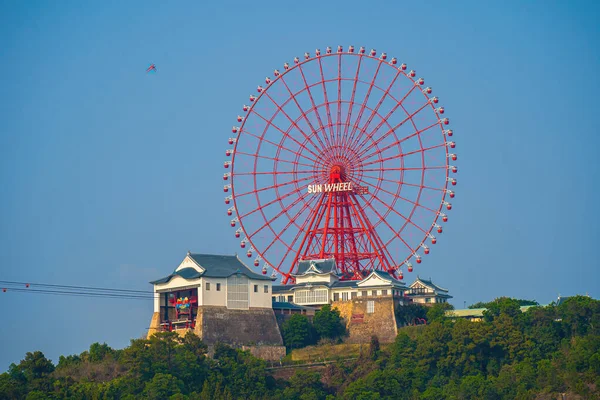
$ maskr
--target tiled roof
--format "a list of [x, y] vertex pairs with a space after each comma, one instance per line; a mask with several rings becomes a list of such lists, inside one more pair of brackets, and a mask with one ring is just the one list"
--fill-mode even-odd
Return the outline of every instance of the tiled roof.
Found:
[[286, 302], [273, 302], [272, 304], [272, 308], [275, 309], [287, 309], [308, 310], [314, 310], [314, 308], [310, 307], [301, 306], [294, 303]]
[[440, 287], [433, 283], [431, 279], [427, 280], [423, 278], [417, 277], [417, 280], [428, 286], [432, 287], [437, 290], [444, 292], [448, 292], [448, 289], [445, 289]]
[[301, 275], [305, 273], [310, 267], [310, 265], [314, 263], [316, 268], [322, 273], [326, 273], [335, 272], [335, 259], [322, 259], [320, 260], [303, 260], [299, 262], [297, 271], [295, 275]]
[[348, 287], [354, 288], [358, 287], [357, 283], [361, 281], [334, 281], [330, 286], [331, 288], [335, 288]]
[[199, 254], [189, 253], [188, 255], [199, 265], [205, 270], [202, 274], [193, 268], [189, 267], [174, 272], [166, 277], [150, 282], [152, 284], [160, 284], [169, 282], [175, 276], [180, 276], [186, 279], [197, 279], [201, 277], [222, 278], [226, 278], [237, 273], [243, 274], [251, 279], [260, 280], [271, 280], [273, 278], [259, 274], [252, 271], [241, 262], [237, 256], [216, 255], [204, 254]]

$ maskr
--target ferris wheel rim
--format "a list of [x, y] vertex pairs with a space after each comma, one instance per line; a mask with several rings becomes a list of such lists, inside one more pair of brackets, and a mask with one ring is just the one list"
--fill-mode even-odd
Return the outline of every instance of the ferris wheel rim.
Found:
[[[447, 139], [444, 133], [442, 119], [436, 111], [434, 104], [428, 101], [423, 107], [423, 108], [429, 105], [434, 112], [437, 118], [437, 122], [427, 129], [440, 124], [442, 131], [442, 137], [445, 149], [446, 157], [445, 173], [446, 179], [444, 186], [441, 188], [427, 188], [424, 184], [423, 173], [419, 188], [419, 193], [417, 199], [417, 203], [422, 193], [425, 188], [437, 191], [441, 191], [441, 200], [437, 210], [431, 210], [434, 216], [433, 223], [428, 230], [421, 229], [425, 236], [413, 250], [411, 246], [407, 245], [408, 249], [411, 251], [406, 258], [402, 261], [401, 265], [403, 265], [415, 255], [415, 251], [423, 246], [428, 237], [432, 237], [431, 233], [440, 217], [440, 213], [443, 208], [448, 191], [449, 177], [449, 152], [447, 144]], [[283, 77], [286, 75], [308, 63], [313, 62], [317, 59], [323, 59], [329, 57], [340, 57], [340, 61], [343, 56], [356, 56], [379, 61], [378, 66], [391, 64], [385, 62], [385, 60], [369, 54], [363, 54], [343, 52], [333, 53], [323, 54], [316, 56], [307, 58], [291, 65], [289, 69], [285, 70], [278, 75], [269, 83], [260, 92], [252, 101], [252, 103], [246, 112], [248, 116], [252, 114], [256, 105], [265, 97], [269, 97], [268, 90], [273, 87], [273, 83], [280, 79], [283, 81]], [[244, 218], [249, 214], [243, 215], [239, 215], [235, 218], [240, 225], [240, 228], [246, 236], [245, 239], [250, 243], [251, 247], [257, 254], [259, 259], [263, 260], [278, 272], [283, 275], [284, 273], [279, 269], [281, 265], [277, 268], [263, 256], [261, 251], [253, 242], [253, 236], [266, 227], [271, 230], [275, 238], [269, 245], [269, 246], [265, 252], [278, 240], [290, 251], [297, 240], [297, 235], [290, 245], [289, 245], [278, 236], [278, 232], [275, 231], [261, 208], [260, 212], [265, 223], [260, 229], [250, 232], [248, 228], [244, 226]], [[237, 211], [238, 209], [237, 200], [241, 195], [236, 195], [234, 181], [234, 177], [238, 174], [234, 173], [235, 167], [235, 158], [238, 153], [238, 149], [239, 139], [244, 131], [245, 124], [248, 120], [246, 116], [237, 130], [237, 138], [233, 150], [232, 158], [230, 163], [231, 167], [231, 199], [233, 202], [233, 208]], [[296, 118], [296, 121], [300, 120], [304, 115], [313, 111], [317, 113], [319, 107], [329, 107], [330, 104], [334, 103], [334, 99], [315, 106], [313, 103], [313, 108], [306, 110], [300, 108], [302, 114]], [[305, 138], [305, 142], [310, 141], [310, 137], [314, 136], [316, 137], [318, 131], [323, 130], [328, 127], [331, 129], [333, 125], [330, 120], [329, 123], [319, 128], [319, 130], [313, 130], [310, 136]], [[291, 196], [299, 191], [298, 183], [309, 178], [297, 180], [292, 181], [296, 187], [294, 191], [290, 192], [284, 196]], [[300, 91], [295, 94], [297, 94], [306, 90], [310, 92], [310, 87], [325, 84], [325, 80], [315, 83], [310, 86], [306, 86]], [[410, 215], [406, 219], [404, 226], [410, 222], [413, 215], [418, 204], [412, 208]], [[413, 78], [399, 69], [396, 77], [402, 75], [414, 82], [416, 82]], [[314, 197], [307, 201], [301, 196], [297, 196], [306, 205], [311, 204], [316, 197]], [[398, 193], [393, 197], [397, 202], [399, 197], [398, 195], [405, 183], [403, 182], [398, 185]], [[259, 140], [259, 149], [269, 125], [266, 125], [264, 130]], [[376, 200], [382, 201], [375, 196], [371, 196], [366, 206], [371, 206], [371, 203]], [[305, 136], [296, 124], [292, 123], [288, 128], [288, 132], [292, 130], [295, 127]], [[419, 130], [411, 119], [409, 118], [415, 129], [415, 133], [420, 140]], [[299, 165], [298, 159], [300, 156], [300, 152], [296, 152], [296, 158], [293, 163], [295, 166]], [[278, 192], [275, 200], [279, 202], [283, 209], [283, 204]], [[281, 139], [280, 144], [284, 142], [290, 135], [284, 134]], [[255, 155], [254, 172], [256, 172], [256, 162], [258, 154], [258, 149]], [[386, 118], [381, 118], [381, 124], [389, 124]], [[274, 185], [273, 188], [277, 191], [280, 186], [289, 184], [289, 182], [282, 185]], [[257, 199], [257, 203], [260, 204], [260, 199], [258, 198], [257, 191], [253, 191]], [[273, 165], [277, 166], [278, 161], [289, 163], [291, 161], [283, 160], [279, 160]], [[423, 94], [427, 100], [431, 99], [424, 91]], [[386, 213], [392, 212], [392, 208], [387, 208]], [[281, 146], [277, 146], [278, 155], [281, 150]], [[300, 234], [301, 232], [301, 226], [296, 225]], [[421, 146], [422, 157], [424, 157], [423, 147]], [[294, 221], [288, 214], [289, 222]], [[276, 181], [278, 175], [274, 174], [274, 180]], [[254, 178], [255, 187], [256, 189], [256, 174]], [[294, 95], [292, 95], [286, 102], [290, 101]], [[357, 126], [361, 120], [356, 120], [356, 124]], [[297, 171], [293, 171], [292, 174], [297, 175]], [[371, 89], [376, 86], [371, 83]], [[390, 129], [394, 135], [395, 135], [394, 129]], [[308, 151], [306, 146], [302, 148]], [[378, 154], [381, 159], [381, 151]], [[376, 190], [382, 190], [379, 186]], [[355, 83], [360, 82], [359, 80], [355, 80]], [[404, 111], [408, 116], [408, 113], [405, 109]], [[369, 110], [373, 112], [373, 109], [369, 108]], [[305, 155], [304, 158], [310, 160]], [[383, 218], [378, 224], [383, 222]], [[389, 239], [391, 242], [394, 238]], [[365, 104], [361, 104], [361, 106], [365, 106]], [[383, 179], [381, 175], [379, 179]], [[288, 224], [284, 230], [288, 228]], [[292, 270], [295, 266], [291, 266]], [[418, 113], [422, 108], [417, 111]], [[277, 114], [275, 113], [272, 118]], [[314, 154], [318, 158], [318, 155]]]

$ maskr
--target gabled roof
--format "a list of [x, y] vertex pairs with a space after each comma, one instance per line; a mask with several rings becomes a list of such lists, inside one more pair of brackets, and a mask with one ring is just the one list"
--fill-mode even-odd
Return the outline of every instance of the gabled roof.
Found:
[[362, 284], [371, 280], [378, 279], [390, 284], [394, 285], [405, 286], [403, 282], [398, 280], [391, 275], [387, 272], [378, 270], [373, 270], [369, 275], [359, 282], [359, 286], [367, 286]]
[[295, 275], [302, 275], [309, 272], [313, 272], [319, 274], [324, 274], [335, 273], [335, 259], [320, 259], [316, 260], [303, 260], [299, 261], [298, 268]]
[[178, 276], [188, 280], [204, 277], [219, 278], [226, 278], [232, 275], [239, 273], [246, 276], [251, 279], [260, 280], [273, 280], [270, 277], [255, 273], [245, 266], [237, 256], [202, 254], [188, 253], [186, 256], [190, 258], [205, 271], [200, 272], [191, 267], [182, 268], [163, 278], [150, 282], [152, 284], [163, 284], [169, 282], [173, 277]]
[[434, 284], [431, 279], [427, 280], [418, 276], [417, 275], [417, 279], [410, 285], [411, 287], [417, 282], [423, 283], [422, 284], [430, 287], [437, 291], [446, 292], [447, 294], [448, 290], [449, 289], [442, 288]]
[[294, 303], [286, 302], [272, 302], [272, 308], [275, 309], [287, 309], [308, 310], [315, 310], [315, 308], [313, 307], [309, 307], [298, 305]]

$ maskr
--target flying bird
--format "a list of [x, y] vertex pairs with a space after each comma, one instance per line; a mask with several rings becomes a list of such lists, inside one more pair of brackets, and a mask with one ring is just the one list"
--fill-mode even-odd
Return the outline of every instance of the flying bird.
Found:
[[157, 69], [155, 65], [156, 64], [152, 64], [147, 68], [146, 73], [155, 72], [157, 71]]

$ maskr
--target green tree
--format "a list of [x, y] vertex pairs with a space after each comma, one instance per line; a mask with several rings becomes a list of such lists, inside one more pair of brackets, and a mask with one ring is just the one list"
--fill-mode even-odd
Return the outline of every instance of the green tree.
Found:
[[396, 307], [396, 317], [399, 324], [403, 326], [409, 325], [413, 325], [416, 319], [426, 319], [427, 315], [428, 307], [420, 304], [412, 303], [399, 307]]
[[429, 323], [436, 321], [443, 322], [446, 318], [446, 311], [455, 309], [452, 305], [448, 303], [437, 303], [427, 309], [426, 318]]
[[518, 300], [513, 299], [505, 297], [501, 297], [488, 304], [487, 309], [483, 313], [484, 319], [489, 322], [496, 318], [502, 314], [504, 314], [512, 318], [516, 318], [522, 314]]
[[143, 394], [145, 399], [154, 400], [164, 400], [175, 394], [181, 393], [184, 385], [182, 381], [169, 374], [157, 373], [151, 380], [146, 383]]
[[330, 305], [326, 303], [320, 310], [315, 313], [313, 320], [313, 325], [317, 335], [321, 338], [335, 339], [340, 337], [345, 334], [345, 327], [340, 316], [340, 311], [336, 308], [332, 309]]
[[305, 346], [316, 343], [316, 337], [313, 326], [305, 315], [295, 314], [282, 324], [282, 335], [286, 346], [290, 349], [305, 347]]
[[323, 385], [320, 380], [320, 374], [316, 372], [311, 371], [297, 370], [294, 375], [290, 378], [288, 387], [283, 392], [283, 398], [287, 399], [310, 400], [326, 399], [327, 393]]
[[378, 337], [376, 335], [372, 335], [370, 341], [369, 352], [369, 356], [372, 360], [376, 360], [378, 357], [380, 353], [380, 345]]

